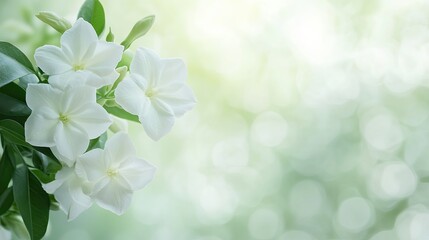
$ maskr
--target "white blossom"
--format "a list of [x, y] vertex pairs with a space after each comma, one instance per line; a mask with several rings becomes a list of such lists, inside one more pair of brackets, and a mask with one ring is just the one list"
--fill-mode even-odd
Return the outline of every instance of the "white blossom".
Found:
[[130, 75], [123, 80], [118, 86], [115, 92], [116, 101], [125, 110], [138, 116], [147, 134], [154, 140], [158, 140], [171, 130], [176, 118], [182, 115], [193, 107], [196, 101], [193, 92], [187, 85], [185, 81], [187, 76], [185, 63], [180, 59], [162, 59], [155, 53], [149, 49], [139, 48], [130, 66]]
[[47, 193], [54, 195], [60, 206], [60, 209], [67, 214], [68, 220], [73, 220], [92, 205], [93, 201], [84, 191], [89, 191], [90, 187], [89, 183], [85, 182], [80, 178], [76, 174], [73, 167], [72, 168], [64, 166], [60, 171], [56, 173], [55, 180], [47, 184], [44, 184], [43, 187]]
[[0, 225], [0, 239], [5, 240], [10, 240], [12, 239], [12, 235], [10, 231], [7, 230]]
[[37, 49], [34, 56], [37, 64], [45, 73], [49, 75], [49, 83], [58, 88], [63, 88], [70, 85], [84, 84], [99, 88], [103, 86], [112, 84], [120, 75], [114, 70], [122, 56], [123, 46], [113, 43], [99, 40], [95, 31], [89, 23], [81, 18], [61, 36], [61, 47], [50, 45], [43, 46]]
[[94, 149], [84, 154], [77, 159], [75, 169], [78, 175], [89, 182], [94, 186], [90, 195], [95, 201], [100, 206], [119, 215], [123, 214], [128, 207], [131, 201], [133, 191], [140, 189], [147, 185], [153, 177], [155, 172], [155, 167], [136, 156], [136, 151], [127, 134], [121, 132], [114, 135], [107, 141], [104, 150], [98, 149]]
[[103, 107], [96, 103], [96, 89], [88, 86], [83, 86], [69, 87], [63, 90], [57, 89], [47, 84], [30, 84], [27, 89], [26, 97], [26, 101], [32, 112], [25, 124], [25, 133], [26, 141], [35, 146], [50, 147], [53, 152], [61, 161], [69, 166], [73, 165], [76, 158], [84, 152], [87, 148], [90, 140], [99, 136], [106, 131], [112, 122], [109, 115]]

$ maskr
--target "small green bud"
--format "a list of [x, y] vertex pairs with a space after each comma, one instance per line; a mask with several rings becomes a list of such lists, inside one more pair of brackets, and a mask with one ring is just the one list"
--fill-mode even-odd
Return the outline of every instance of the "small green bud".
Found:
[[38, 12], [40, 13], [35, 16], [38, 18], [43, 22], [47, 24], [56, 30], [61, 33], [63, 33], [67, 30], [71, 28], [72, 26], [70, 22], [64, 18], [59, 16], [56, 14], [52, 12], [42, 11], [44, 12]]
[[144, 18], [139, 21], [135, 24], [130, 32], [126, 38], [126, 39], [120, 44], [124, 46], [124, 49], [128, 49], [133, 42], [137, 39], [144, 35], [149, 31], [153, 24], [155, 18], [156, 17], [152, 15]]
[[106, 37], [106, 41], [109, 42], [113, 42], [114, 40], [114, 35], [111, 30], [111, 28], [109, 28], [109, 32]]

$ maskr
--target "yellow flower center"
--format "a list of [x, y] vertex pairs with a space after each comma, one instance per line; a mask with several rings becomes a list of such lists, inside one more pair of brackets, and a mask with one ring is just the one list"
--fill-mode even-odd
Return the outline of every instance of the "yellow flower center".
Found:
[[155, 91], [151, 89], [147, 89], [149, 90], [146, 90], [145, 95], [149, 98], [153, 97], [155, 95]]
[[69, 122], [69, 120], [68, 116], [61, 114], [60, 113], [59, 120], [65, 124]]
[[118, 175], [118, 171], [114, 169], [109, 168], [106, 172], [108, 176], [112, 178], [117, 176]]
[[74, 72], [75, 71], [84, 70], [85, 69], [85, 65], [83, 64], [74, 64], [73, 67]]

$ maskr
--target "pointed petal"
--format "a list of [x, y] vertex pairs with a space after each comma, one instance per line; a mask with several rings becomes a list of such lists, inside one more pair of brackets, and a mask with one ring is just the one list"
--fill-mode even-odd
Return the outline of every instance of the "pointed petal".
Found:
[[118, 165], [125, 160], [130, 157], [134, 157], [136, 155], [136, 151], [131, 140], [128, 136], [127, 134], [121, 132], [114, 135], [106, 142], [105, 149], [106, 153], [110, 158], [111, 162], [109, 163], [112, 165]]
[[71, 166], [75, 163], [75, 159], [67, 157], [59, 152], [57, 147], [55, 144], [52, 148], [51, 146], [50, 149], [54, 155], [62, 164], [70, 167]]
[[93, 196], [97, 204], [101, 207], [114, 213], [118, 215], [122, 215], [130, 205], [132, 197], [132, 191], [125, 188], [120, 184], [116, 181], [110, 181], [108, 185], [107, 185], [96, 194]]
[[120, 60], [121, 60], [124, 47], [120, 45], [114, 43], [102, 41], [98, 41], [96, 48], [93, 55], [86, 64], [86, 69], [92, 71], [93, 71], [100, 67], [103, 67], [111, 69], [115, 69]]
[[77, 125], [86, 132], [90, 139], [98, 137], [106, 131], [112, 123], [110, 116], [105, 109], [101, 106], [95, 103], [91, 104], [87, 104], [86, 108], [83, 108], [78, 112], [73, 113], [70, 117], [72, 122]]
[[54, 111], [58, 110], [58, 105], [57, 103], [62, 93], [60, 90], [56, 89], [51, 86], [47, 84], [29, 84], [26, 90], [26, 102], [30, 109], [34, 110], [40, 107], [45, 106], [50, 108], [54, 110]]
[[131, 75], [130, 77], [126, 77], [123, 81], [119, 83], [115, 91], [115, 97], [116, 101], [122, 108], [128, 112], [136, 115], [140, 114], [143, 105], [147, 104], [148, 100], [145, 94], [144, 89], [141, 88], [142, 84], [138, 84], [138, 81], [145, 78], [140, 77], [137, 75]]
[[58, 47], [50, 45], [45, 45], [36, 49], [34, 57], [37, 64], [43, 71], [49, 75], [61, 74], [68, 71], [72, 69], [72, 65], [64, 54], [62, 50]]
[[82, 86], [87, 84], [88, 80], [89, 79], [93, 78], [93, 73], [86, 71], [68, 71], [68, 72], [61, 74], [57, 75], [53, 75], [49, 77], [48, 82], [55, 88], [63, 90], [69, 87]]
[[35, 146], [44, 147], [51, 147], [55, 145], [54, 137], [55, 133], [58, 123], [58, 119], [52, 119], [51, 116], [45, 116], [52, 113], [47, 113], [47, 108], [41, 108], [41, 110], [36, 113], [31, 114], [25, 123], [25, 141]]
[[182, 87], [176, 91], [172, 92], [161, 92], [156, 96], [158, 100], [169, 106], [173, 111], [176, 117], [182, 116], [184, 113], [192, 109], [196, 103], [196, 100], [194, 95], [191, 89], [186, 85], [182, 85]]
[[69, 184], [69, 193], [72, 200], [72, 204], [69, 208], [68, 215], [68, 220], [70, 221], [74, 219], [87, 209], [92, 205], [92, 199], [83, 192], [83, 182], [75, 176], [74, 175]]
[[71, 116], [76, 115], [80, 112], [82, 108], [88, 108], [88, 104], [96, 104], [96, 89], [92, 87], [88, 86], [76, 86], [74, 87], [69, 87], [65, 89], [63, 94], [60, 100], [61, 104], [61, 112]]
[[55, 145], [54, 137], [57, 126], [59, 124], [58, 115], [50, 109], [46, 107], [38, 108], [37, 112], [35, 111], [31, 114], [25, 123], [25, 138], [27, 142], [31, 144], [36, 146], [51, 147]]
[[69, 161], [65, 162], [67, 165], [71, 166], [77, 158], [79, 156], [84, 153], [88, 146], [89, 142], [89, 138], [87, 134], [81, 129], [74, 125], [70, 123], [64, 124], [61, 121], [58, 125], [54, 138], [56, 144], [56, 148], [60, 154], [64, 156], [68, 160], [72, 160], [72, 162]]
[[43, 187], [49, 194], [54, 194], [55, 198], [60, 204], [60, 209], [65, 212], [68, 216], [69, 221], [75, 218], [92, 205], [92, 199], [83, 192], [83, 188], [85, 185], [80, 178], [78, 178], [74, 172], [73, 168], [70, 168], [65, 166], [56, 174], [56, 178], [52, 183], [44, 184]]
[[64, 33], [61, 37], [61, 45], [63, 50], [70, 59], [71, 60], [77, 63], [81, 62], [81, 61], [89, 56], [89, 52], [93, 53], [94, 49], [94, 42], [98, 42], [98, 38], [96, 33], [92, 26], [87, 22], [80, 17], [73, 26], [72, 28], [64, 32]]
[[175, 117], [173, 112], [170, 108], [160, 101], [156, 101], [156, 98], [148, 103], [139, 115], [139, 119], [149, 137], [150, 137], [154, 140], [158, 140], [170, 131], [175, 121]]
[[114, 68], [98, 67], [100, 68], [96, 68], [89, 70], [85, 70], [86, 72], [91, 73], [91, 77], [89, 77], [87, 81], [87, 85], [92, 86], [98, 89], [100, 87], [113, 84], [118, 77], [119, 77], [119, 73], [114, 70]]
[[147, 79], [150, 85], [156, 85], [156, 82], [159, 77], [159, 72], [161, 67], [160, 62], [160, 57], [153, 51], [146, 48], [138, 48], [134, 57], [130, 65], [130, 74], [137, 74], [142, 76]]
[[160, 63], [160, 67], [159, 72], [160, 70], [159, 78], [156, 86], [162, 88], [163, 86], [167, 86], [171, 84], [176, 82], [181, 84], [185, 83], [187, 76], [187, 69], [185, 64], [183, 60], [181, 59], [176, 58], [173, 58], [169, 59], [162, 59]]
[[91, 182], [94, 182], [99, 180], [106, 175], [106, 171], [108, 167], [106, 165], [104, 161], [104, 151], [100, 149], [94, 149], [88, 152], [87, 152], [79, 157], [76, 162], [75, 169], [76, 173], [78, 176]]
[[119, 169], [119, 173], [126, 181], [133, 191], [140, 189], [144, 187], [153, 179], [156, 169], [154, 166], [145, 161], [145, 160], [133, 157], [128, 159], [122, 163]]

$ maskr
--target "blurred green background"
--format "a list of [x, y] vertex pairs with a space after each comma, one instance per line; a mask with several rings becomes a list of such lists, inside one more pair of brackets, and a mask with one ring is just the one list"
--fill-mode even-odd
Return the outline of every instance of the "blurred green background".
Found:
[[[427, 240], [429, 235], [429, 38], [429, 4], [422, 0], [191, 0], [175, 1], [101, 0], [106, 12], [107, 22], [119, 43], [124, 38], [135, 22], [147, 15], [156, 14], [156, 22], [150, 33], [133, 44], [132, 49], [142, 46], [156, 50], [163, 57], [181, 57], [188, 63], [189, 81], [199, 101], [196, 108], [177, 121], [173, 131], [159, 142], [152, 142], [138, 124], [130, 124], [129, 129], [140, 155], [158, 167], [156, 177], [148, 187], [135, 193], [131, 208], [122, 216], [117, 216], [95, 206], [70, 223], [62, 212], [52, 212], [46, 240], [129, 240], [140, 239], [163, 240], [369, 240]], [[59, 34], [45, 26], [33, 16], [41, 10], [54, 11], [73, 22], [83, 1], [0, 0], [0, 40], [11, 42], [31, 56], [36, 48], [47, 43], [58, 44]]]

